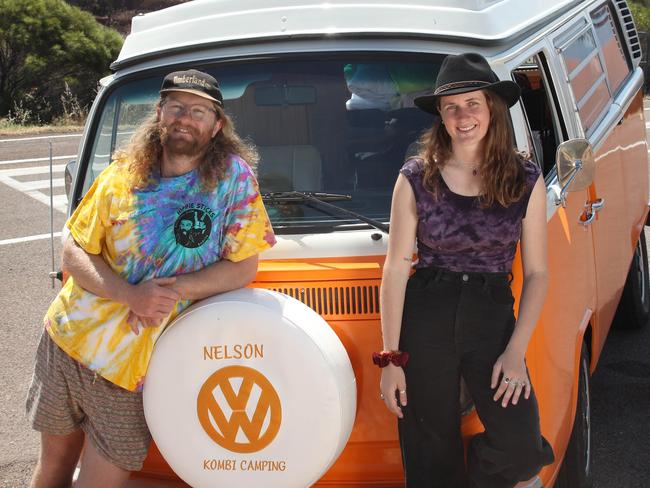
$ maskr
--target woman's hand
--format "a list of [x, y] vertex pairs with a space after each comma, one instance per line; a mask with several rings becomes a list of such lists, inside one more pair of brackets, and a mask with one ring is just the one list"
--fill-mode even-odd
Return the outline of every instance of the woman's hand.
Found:
[[[388, 409], [399, 418], [403, 418], [401, 406], [406, 406], [407, 401], [405, 375], [402, 367], [396, 366], [392, 364], [388, 364], [382, 371], [380, 385], [381, 397], [384, 401]], [[399, 406], [397, 400], [397, 395], [399, 395]]]
[[531, 390], [530, 380], [529, 380], [524, 359], [526, 353], [507, 348], [496, 361], [493, 368], [491, 382], [491, 389], [498, 388], [493, 398], [496, 402], [501, 398], [502, 407], [507, 407], [511, 400], [514, 406], [518, 403], [520, 396], [523, 390], [525, 399], [529, 398]]

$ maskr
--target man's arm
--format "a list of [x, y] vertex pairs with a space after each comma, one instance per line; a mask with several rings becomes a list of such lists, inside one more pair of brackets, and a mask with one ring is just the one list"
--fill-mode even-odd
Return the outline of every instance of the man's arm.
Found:
[[168, 286], [174, 284], [176, 280], [174, 277], [148, 280], [135, 285], [130, 284], [109, 267], [101, 256], [88, 253], [76, 243], [73, 237], [69, 236], [64, 245], [63, 254], [63, 266], [79, 286], [96, 295], [128, 306], [131, 311], [138, 316], [159, 322], [169, 314], [180, 297], [178, 293]]
[[197, 300], [210, 296], [246, 286], [254, 279], [257, 272], [258, 262], [258, 255], [254, 255], [237, 262], [234, 262], [224, 259], [195, 272], [175, 276], [176, 282], [171, 287], [178, 292], [182, 299]]

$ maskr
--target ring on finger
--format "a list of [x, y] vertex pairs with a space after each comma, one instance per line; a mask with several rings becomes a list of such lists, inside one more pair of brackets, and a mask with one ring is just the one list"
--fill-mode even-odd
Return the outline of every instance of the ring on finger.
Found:
[[384, 393], [380, 393], [380, 399], [383, 400], [385, 399], [384, 395], [382, 394]]
[[405, 394], [406, 392], [406, 390], [399, 390], [400, 395], [401, 394]]
[[504, 376], [502, 381], [504, 382], [502, 383], [509, 384], [511, 380], [509, 377], [505, 376]]

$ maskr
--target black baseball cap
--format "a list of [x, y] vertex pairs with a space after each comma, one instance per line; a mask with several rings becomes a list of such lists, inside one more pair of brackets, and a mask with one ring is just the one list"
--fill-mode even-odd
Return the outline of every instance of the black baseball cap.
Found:
[[173, 72], [165, 76], [160, 91], [161, 94], [175, 91], [190, 93], [205, 98], [214, 102], [223, 108], [223, 97], [217, 80], [212, 76], [208, 74], [194, 69]]

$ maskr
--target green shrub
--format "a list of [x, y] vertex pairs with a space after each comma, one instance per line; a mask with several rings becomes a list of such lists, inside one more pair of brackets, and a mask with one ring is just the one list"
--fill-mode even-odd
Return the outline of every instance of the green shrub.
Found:
[[[12, 120], [25, 120], [32, 123], [47, 123], [58, 117], [70, 115], [72, 96], [81, 112], [90, 104], [95, 95], [97, 79], [109, 73], [109, 64], [117, 57], [123, 41], [118, 33], [97, 23], [93, 16], [60, 0], [0, 0], [0, 117], [9, 115]], [[60, 95], [67, 92], [66, 98]]]
[[650, 30], [650, 8], [646, 5], [644, 5], [638, 2], [628, 2], [637, 30], [647, 32]]

